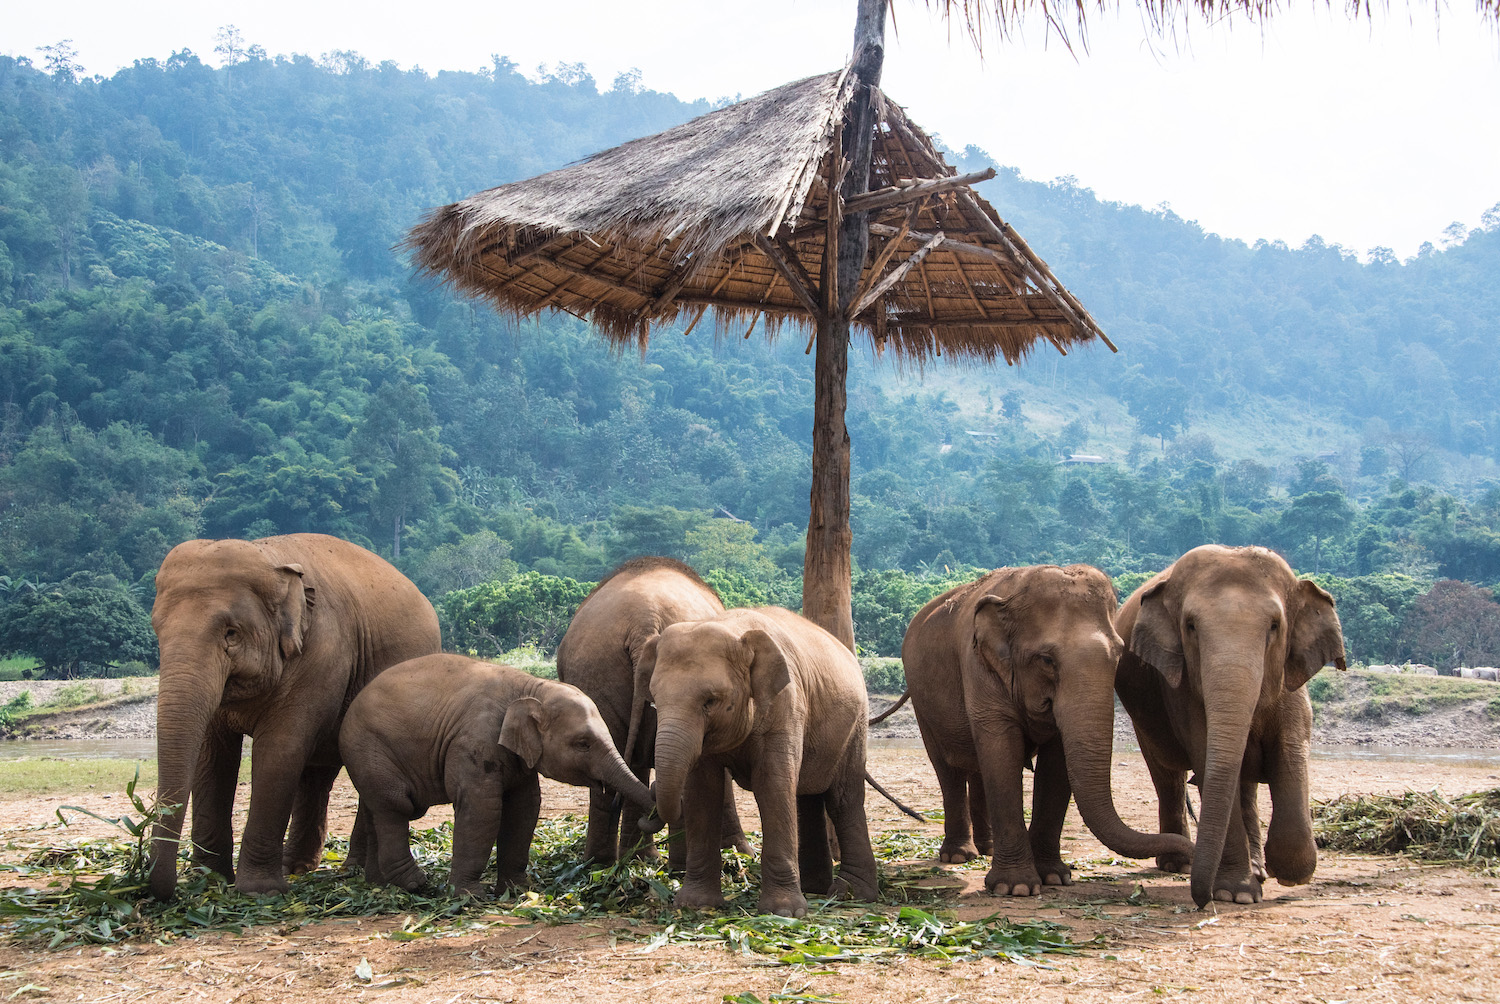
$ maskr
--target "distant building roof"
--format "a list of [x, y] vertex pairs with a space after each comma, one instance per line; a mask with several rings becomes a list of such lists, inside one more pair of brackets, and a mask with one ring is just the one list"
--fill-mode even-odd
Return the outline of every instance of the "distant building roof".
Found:
[[1078, 454], [1071, 454], [1059, 463], [1066, 464], [1108, 464], [1113, 462], [1100, 455]]

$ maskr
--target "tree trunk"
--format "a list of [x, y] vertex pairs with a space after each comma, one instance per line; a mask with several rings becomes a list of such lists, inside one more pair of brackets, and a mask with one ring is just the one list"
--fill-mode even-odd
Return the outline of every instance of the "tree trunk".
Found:
[[[831, 266], [837, 282], [838, 302], [829, 304], [829, 314], [817, 322], [811, 504], [804, 569], [803, 614], [853, 649], [850, 501], [850, 442], [845, 424], [847, 364], [850, 323], [846, 315], [865, 265], [868, 249], [867, 213], [843, 216], [839, 229], [837, 262], [824, 264], [825, 281]], [[857, 94], [841, 142], [850, 166], [841, 193], [845, 200], [868, 191], [876, 119], [871, 89], [879, 85], [883, 61], [886, 0], [859, 0], [855, 29], [853, 71]]]

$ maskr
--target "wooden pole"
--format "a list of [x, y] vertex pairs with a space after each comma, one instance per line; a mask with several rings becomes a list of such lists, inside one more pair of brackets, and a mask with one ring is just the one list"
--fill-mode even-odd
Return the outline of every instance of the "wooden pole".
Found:
[[[859, 284], [868, 252], [869, 234], [867, 213], [844, 214], [838, 228], [835, 262], [824, 262], [823, 282], [836, 281], [836, 307], [817, 322], [811, 501], [804, 569], [803, 614], [854, 650], [850, 513], [850, 442], [845, 421], [850, 323], [848, 309]], [[830, 192], [830, 199], [851, 200], [868, 192], [876, 121], [873, 88], [878, 87], [883, 66], [885, 14], [888, 0], [858, 0], [853, 51], [855, 95], [840, 145], [850, 166], [840, 193]]]

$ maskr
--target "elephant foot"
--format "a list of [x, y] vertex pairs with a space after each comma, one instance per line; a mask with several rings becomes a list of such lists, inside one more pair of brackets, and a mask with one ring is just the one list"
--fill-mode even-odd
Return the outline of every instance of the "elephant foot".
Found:
[[801, 893], [794, 890], [763, 890], [758, 903], [759, 910], [764, 913], [796, 918], [804, 917], [807, 912], [807, 901]]
[[1042, 883], [1040, 877], [1035, 869], [1023, 869], [992, 867], [985, 879], [985, 887], [993, 896], [1035, 896], [1040, 894]]
[[699, 889], [684, 885], [677, 893], [674, 898], [674, 906], [678, 909], [707, 910], [714, 910], [722, 908], [725, 902], [722, 893], [718, 888], [710, 889]]
[[975, 838], [974, 845], [978, 854], [982, 856], [990, 856], [993, 852], [993, 840], [986, 838]]
[[498, 875], [494, 890], [496, 895], [502, 895], [508, 892], [523, 892], [529, 888], [530, 884], [524, 871], [514, 873]]
[[742, 831], [729, 834], [724, 834], [721, 839], [721, 849], [727, 849], [732, 848], [743, 854], [752, 855], [756, 852]]
[[876, 883], [862, 877], [841, 875], [833, 881], [830, 891], [830, 896], [835, 899], [874, 902], [878, 900], [878, 887]]
[[1241, 883], [1216, 887], [1214, 891], [1214, 900], [1221, 902], [1230, 902], [1247, 905], [1260, 902], [1262, 898], [1262, 882], [1252, 876], [1246, 881]]
[[285, 894], [289, 889], [289, 885], [285, 877], [279, 874], [273, 876], [269, 875], [251, 873], [242, 868], [235, 882], [236, 888], [241, 894], [256, 896]]
[[1157, 856], [1156, 861], [1157, 868], [1162, 871], [1172, 873], [1188, 873], [1191, 868], [1191, 858], [1187, 855], [1177, 852], [1167, 852]]
[[1284, 842], [1268, 841], [1265, 851], [1265, 865], [1263, 878], [1274, 877], [1280, 884], [1290, 886], [1310, 882], [1316, 870], [1317, 858], [1316, 844], [1310, 839], [1304, 841]]
[[961, 842], [950, 842], [945, 840], [939, 850], [938, 858], [941, 863], [964, 864], [979, 857], [981, 853], [972, 840]]
[[317, 857], [312, 859], [294, 859], [288, 858], [283, 860], [283, 872], [288, 875], [307, 874], [317, 869], [321, 863], [321, 854]]
[[1044, 862], [1038, 863], [1038, 870], [1044, 884], [1050, 886], [1067, 886], [1073, 884], [1070, 866], [1059, 860], [1052, 862]]

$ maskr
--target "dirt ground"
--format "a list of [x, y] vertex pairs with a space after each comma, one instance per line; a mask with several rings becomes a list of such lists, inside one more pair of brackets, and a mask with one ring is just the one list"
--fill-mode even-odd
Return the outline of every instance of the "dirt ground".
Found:
[[[1065, 841], [1076, 884], [1025, 900], [993, 899], [982, 892], [983, 870], [949, 869], [952, 882], [962, 890], [950, 905], [965, 920], [999, 912], [1015, 920], [1045, 919], [1065, 925], [1077, 941], [1101, 935], [1107, 945], [1078, 957], [1044, 957], [1039, 968], [992, 960], [946, 964], [918, 959], [781, 968], [716, 947], [665, 947], [646, 952], [639, 934], [613, 933], [607, 921], [550, 927], [520, 923], [475, 934], [400, 942], [385, 937], [403, 918], [341, 921], [308, 926], [285, 935], [268, 928], [153, 944], [49, 951], [0, 945], [0, 997], [101, 1002], [155, 1000], [306, 1001], [330, 998], [453, 1004], [463, 1001], [529, 1002], [608, 997], [620, 1001], [716, 1001], [748, 991], [765, 1000], [906, 1001], [936, 1004], [991, 1000], [1091, 1003], [1180, 996], [1202, 1001], [1500, 1001], [1500, 882], [1455, 868], [1426, 866], [1398, 858], [1324, 853], [1313, 884], [1293, 889], [1270, 884], [1263, 904], [1194, 911], [1185, 879], [1114, 858], [1071, 815]], [[1313, 766], [1314, 796], [1419, 789], [1454, 794], [1500, 785], [1500, 766], [1462, 761], [1444, 765], [1352, 759], [1317, 759]], [[93, 793], [0, 803], [0, 859], [17, 860], [29, 847], [63, 838], [50, 824], [58, 804], [80, 804], [108, 814], [125, 809], [118, 794]], [[871, 750], [871, 772], [911, 805], [930, 809], [940, 804], [935, 779], [921, 749], [883, 748]], [[1115, 774], [1116, 799], [1126, 820], [1145, 829], [1154, 821], [1154, 796], [1138, 755], [1120, 753]], [[544, 816], [581, 811], [581, 791], [545, 782]], [[873, 797], [869, 804], [872, 832], [922, 827]], [[334, 795], [335, 828], [351, 824], [355, 793], [342, 779]], [[746, 828], [759, 826], [752, 799], [740, 793]], [[354, 970], [367, 959], [374, 978], [361, 981]], [[68, 831], [69, 838], [93, 832], [84, 822]]]

